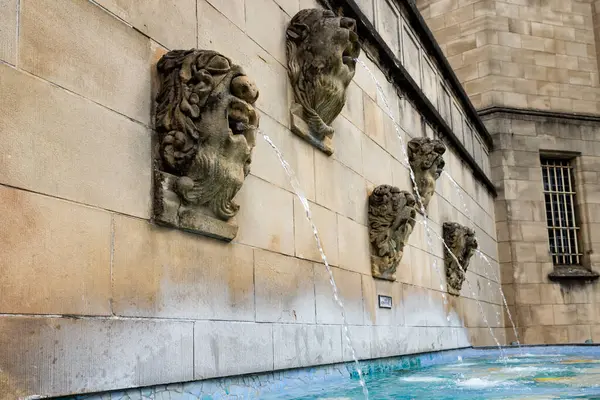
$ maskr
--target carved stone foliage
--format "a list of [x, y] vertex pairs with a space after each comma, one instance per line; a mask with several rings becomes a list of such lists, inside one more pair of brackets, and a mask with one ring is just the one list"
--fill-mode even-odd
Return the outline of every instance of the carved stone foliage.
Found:
[[332, 11], [317, 9], [300, 10], [292, 19], [286, 31], [286, 47], [288, 71], [295, 99], [291, 109], [292, 131], [329, 155], [333, 154], [332, 139], [334, 130], [330, 125], [343, 109], [346, 98], [346, 90], [355, 73], [356, 59], [360, 52], [355, 20], [343, 17], [337, 17]]
[[443, 156], [446, 150], [445, 145], [440, 140], [427, 138], [413, 138], [408, 144], [408, 154], [410, 165], [414, 172], [418, 190], [424, 207], [426, 210], [435, 190], [436, 181], [442, 173], [445, 163]]
[[414, 227], [416, 213], [415, 200], [412, 194], [389, 185], [380, 185], [374, 189], [369, 198], [369, 212], [368, 216], [372, 271], [373, 277], [392, 281], [396, 280], [396, 270], [402, 258], [405, 245]]
[[462, 287], [470, 260], [478, 246], [474, 230], [457, 223], [449, 222], [443, 223], [443, 237], [446, 244], [450, 249], [452, 254], [445, 247], [445, 264], [448, 292], [453, 295], [458, 296]]
[[170, 51], [161, 58], [157, 65], [160, 87], [156, 102], [155, 127], [158, 139], [154, 167], [154, 220], [159, 223], [227, 240], [233, 239], [237, 232], [237, 226], [232, 219], [240, 207], [233, 201], [250, 170], [252, 149], [255, 145], [255, 132], [258, 126], [259, 117], [253, 106], [259, 95], [256, 85], [244, 74], [242, 69], [226, 57], [214, 51], [193, 49]]

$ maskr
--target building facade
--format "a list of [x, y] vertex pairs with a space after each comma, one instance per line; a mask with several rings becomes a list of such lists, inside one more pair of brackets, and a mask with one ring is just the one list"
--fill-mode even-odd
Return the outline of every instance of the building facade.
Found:
[[600, 167], [600, 95], [598, 81], [598, 4], [591, 1], [529, 0], [485, 1], [454, 0], [418, 0], [417, 4], [439, 44], [494, 139], [494, 150], [491, 156], [492, 176], [499, 195], [495, 203], [499, 253], [503, 286], [522, 340], [526, 343], [580, 343], [591, 340], [600, 342], [600, 284], [597, 279], [600, 260]]
[[[250, 172], [238, 194], [237, 235], [230, 243], [152, 223], [153, 148], [157, 134], [153, 120], [154, 101], [158, 88], [157, 61], [171, 49], [214, 49], [242, 67], [261, 92], [254, 106], [260, 115], [260, 129], [270, 137], [293, 168], [308, 201], [343, 302], [358, 358], [369, 359], [475, 345], [490, 345], [507, 342], [500, 290], [491, 160], [492, 140], [412, 3], [401, 1], [219, 0], [131, 1], [127, 0], [0, 0], [0, 210], [4, 218], [0, 226], [0, 400], [31, 396], [53, 396], [172, 384], [166, 389], [181, 392], [199, 380], [347, 362], [351, 357], [343, 335], [342, 319], [303, 207], [270, 145], [257, 134]], [[341, 113], [334, 122], [333, 153], [330, 157], [291, 132], [290, 108], [293, 97], [286, 62], [286, 28], [300, 9], [325, 7], [355, 19], [362, 52]], [[412, 191], [404, 150], [409, 139], [438, 137], [446, 145], [444, 175], [440, 176], [428, 207], [432, 237], [430, 245], [422, 223], [414, 225], [394, 282], [372, 278], [368, 222], [368, 198], [376, 186], [385, 184]], [[457, 222], [474, 230], [482, 256], [473, 256], [459, 297], [447, 295], [442, 236], [444, 222]], [[379, 308], [378, 295], [391, 296], [392, 308]], [[397, 130], [389, 115], [401, 124]]]

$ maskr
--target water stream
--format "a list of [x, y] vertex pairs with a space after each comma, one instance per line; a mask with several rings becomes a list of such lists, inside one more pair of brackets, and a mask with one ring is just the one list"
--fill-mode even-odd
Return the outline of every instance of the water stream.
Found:
[[269, 136], [263, 132], [259, 130], [259, 132], [276, 153], [279, 160], [287, 175], [294, 192], [302, 204], [305, 211], [305, 215], [311, 226], [316, 244], [322, 260], [329, 275], [329, 279], [332, 289], [334, 299], [341, 311], [343, 322], [343, 327], [346, 343], [351, 352], [352, 359], [355, 364], [360, 383], [365, 399], [369, 399], [368, 391], [356, 353], [353, 344], [350, 333], [344, 306], [339, 294], [337, 286], [334, 279], [333, 272], [327, 260], [316, 225], [314, 223], [309, 203], [301, 188], [298, 180], [293, 170], [277, 146], [273, 142]]

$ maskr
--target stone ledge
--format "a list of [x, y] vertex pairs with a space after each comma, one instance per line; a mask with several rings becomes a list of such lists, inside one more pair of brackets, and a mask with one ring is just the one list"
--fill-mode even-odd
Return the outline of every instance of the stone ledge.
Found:
[[598, 279], [600, 275], [596, 272], [583, 267], [571, 266], [560, 266], [555, 268], [554, 270], [548, 274], [548, 278], [552, 281], [590, 281]]

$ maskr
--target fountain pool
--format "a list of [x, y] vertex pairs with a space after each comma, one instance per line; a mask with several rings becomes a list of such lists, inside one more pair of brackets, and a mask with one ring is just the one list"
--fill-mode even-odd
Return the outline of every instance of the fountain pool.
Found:
[[[500, 360], [497, 348], [467, 349], [409, 357], [404, 357], [364, 364], [371, 399], [568, 399], [600, 399], [600, 346], [541, 346], [506, 349], [507, 360]], [[265, 399], [330, 400], [351, 400], [363, 398], [358, 382], [341, 379], [332, 379], [320, 384], [310, 384], [301, 389], [260, 397]]]
[[[600, 345], [566, 345], [544, 346], [503, 347], [506, 359], [499, 359], [500, 352], [497, 347], [481, 348], [466, 348], [363, 361], [361, 365], [371, 400], [425, 399], [429, 400], [498, 399], [600, 399]], [[82, 395], [69, 398], [74, 400], [179, 399], [222, 400], [226, 399], [247, 400], [253, 399], [270, 400], [364, 400], [363, 391], [358, 378], [354, 363], [337, 364], [191, 382], [156, 386], [101, 394]]]

